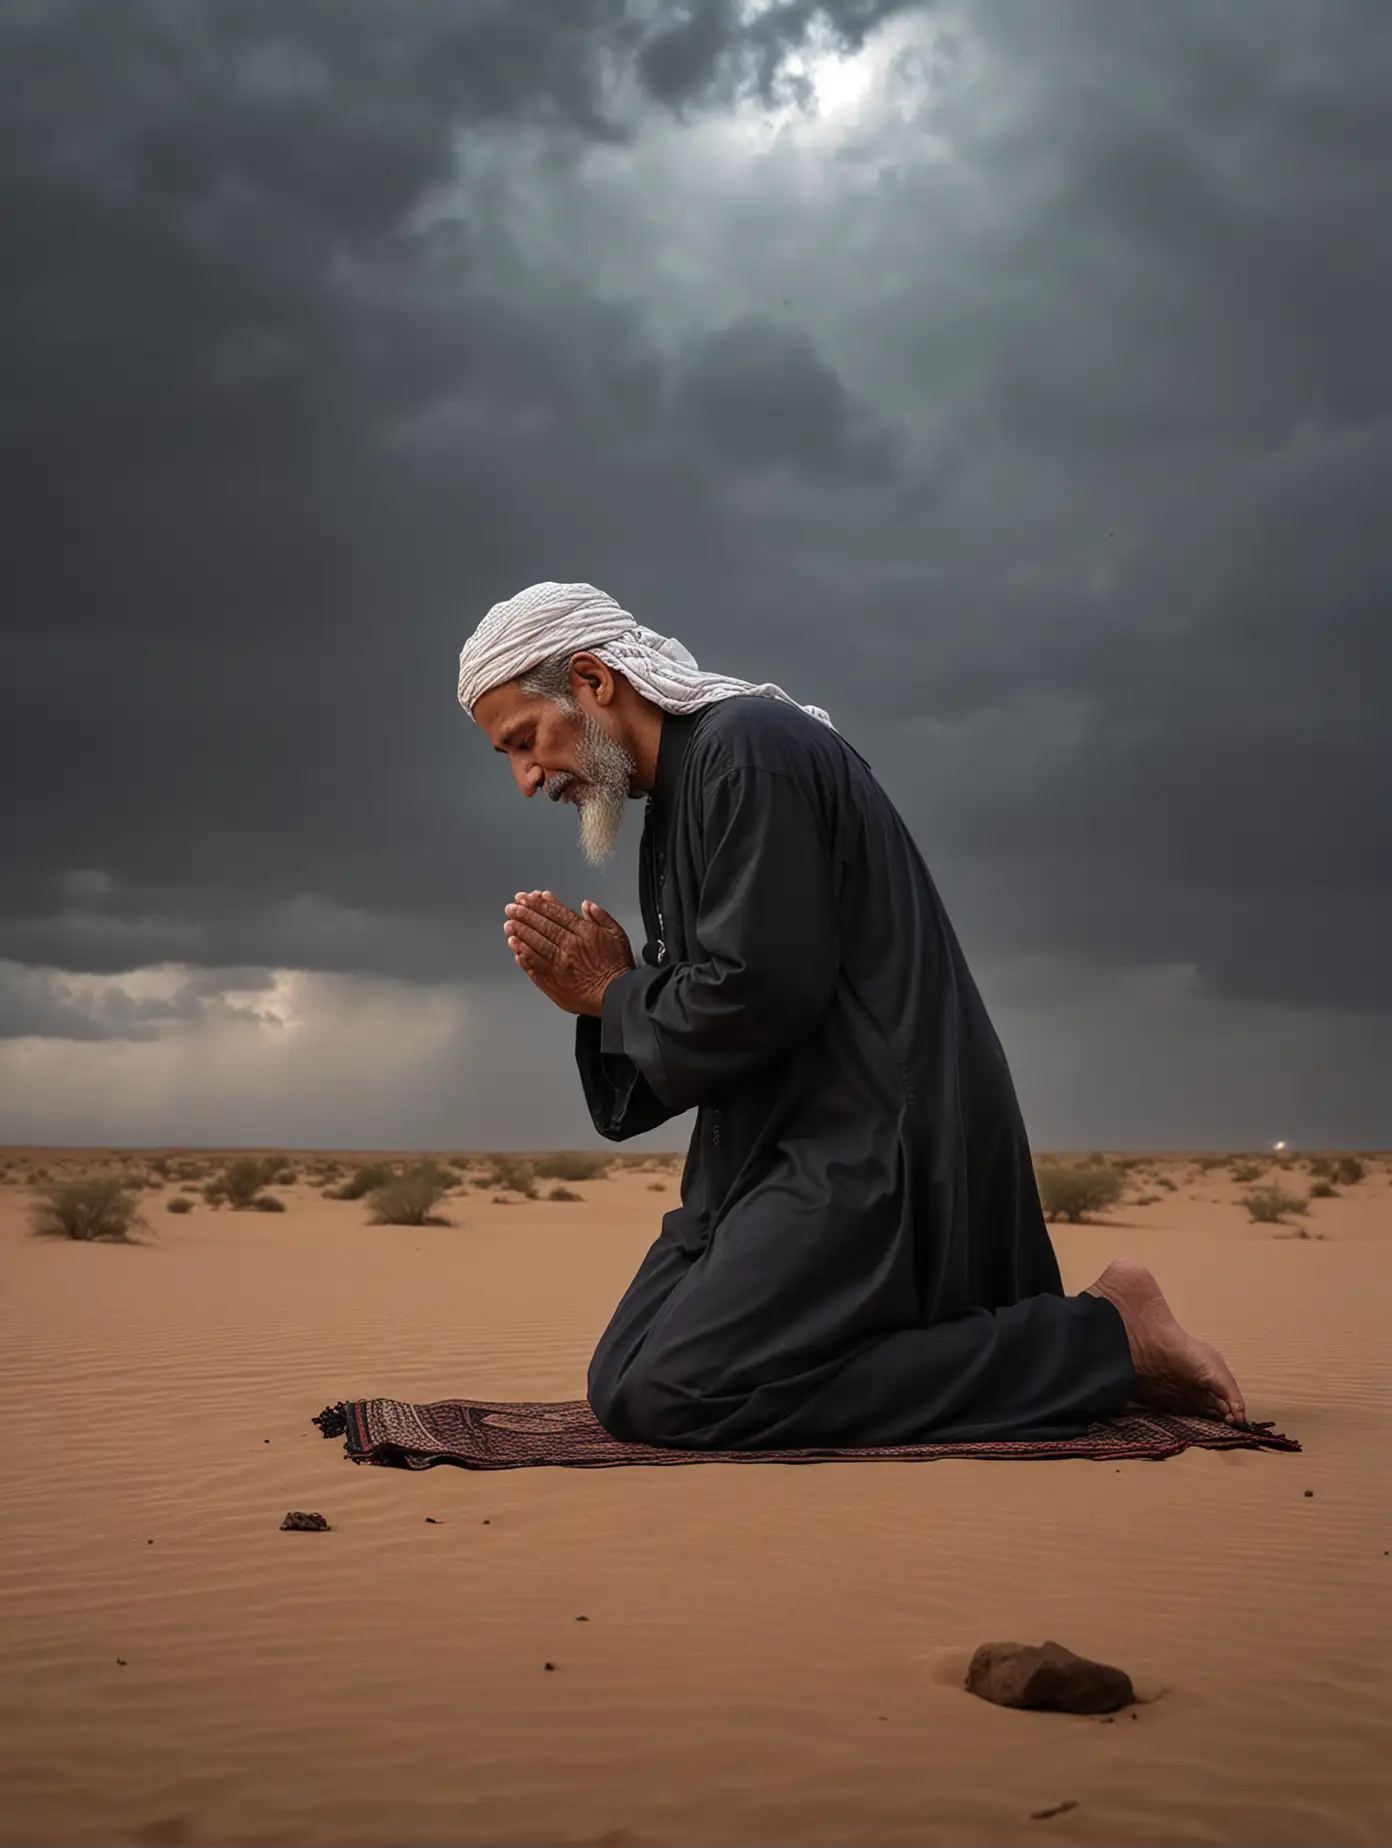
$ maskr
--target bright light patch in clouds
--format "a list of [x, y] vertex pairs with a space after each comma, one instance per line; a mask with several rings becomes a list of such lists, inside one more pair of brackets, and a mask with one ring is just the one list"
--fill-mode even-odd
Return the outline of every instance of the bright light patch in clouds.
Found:
[[868, 48], [854, 56], [845, 57], [834, 54], [809, 60], [807, 72], [813, 88], [819, 113], [825, 118], [852, 115], [870, 91], [875, 75], [873, 55]]

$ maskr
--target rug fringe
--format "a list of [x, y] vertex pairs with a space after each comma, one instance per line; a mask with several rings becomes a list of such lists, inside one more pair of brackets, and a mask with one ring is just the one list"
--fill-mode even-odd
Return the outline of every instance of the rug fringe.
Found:
[[326, 1408], [311, 1421], [320, 1427], [323, 1437], [327, 1439], [345, 1436], [347, 1424], [346, 1402], [339, 1402]]

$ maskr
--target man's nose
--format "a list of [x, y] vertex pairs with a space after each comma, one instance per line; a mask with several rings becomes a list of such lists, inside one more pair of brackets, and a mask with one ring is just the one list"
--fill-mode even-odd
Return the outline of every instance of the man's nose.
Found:
[[518, 785], [524, 797], [531, 798], [544, 784], [545, 776], [540, 766], [533, 765], [518, 773]]

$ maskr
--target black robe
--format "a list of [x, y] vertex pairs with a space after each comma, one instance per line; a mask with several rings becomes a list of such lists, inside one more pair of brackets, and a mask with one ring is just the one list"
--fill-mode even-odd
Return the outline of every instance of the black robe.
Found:
[[1135, 1377], [1121, 1317], [1102, 1298], [1064, 1297], [1007, 1060], [920, 852], [863, 758], [838, 734], [786, 701], [742, 695], [682, 716], [665, 714], [641, 849], [640, 894], [647, 941], [640, 966], [610, 983], [600, 1017], [578, 1017], [576, 1057], [595, 1128], [617, 1142], [698, 1106], [680, 1197], [604, 1332], [588, 1372], [588, 1399], [600, 1423], [617, 1438], [697, 1449], [769, 1449], [1071, 1433], [1124, 1407]]

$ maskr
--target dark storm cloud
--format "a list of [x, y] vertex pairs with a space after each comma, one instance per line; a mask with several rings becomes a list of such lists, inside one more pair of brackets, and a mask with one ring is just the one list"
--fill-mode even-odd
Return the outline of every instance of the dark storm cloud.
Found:
[[[653, 128], [809, 91], [793, 57], [816, 44], [865, 42], [893, 6], [501, 4], [8, 8], [0, 14], [0, 379], [6, 534], [4, 781], [0, 956], [104, 973], [160, 961], [509, 977], [497, 911], [517, 885], [550, 882], [574, 835], [562, 815], [526, 811], [452, 697], [456, 650], [487, 604], [542, 576], [591, 578], [715, 665], [774, 679], [827, 706], [894, 791], [934, 863], [948, 861], [969, 948], [1057, 950], [1109, 963], [1191, 961], [1215, 991], [1342, 1007], [1392, 1004], [1388, 748], [1384, 736], [1392, 387], [1392, 37], [1383, 8], [993, 7], [927, 14], [891, 85], [894, 107], [783, 198], [691, 188], [671, 248], [702, 231], [725, 267], [661, 299], [638, 217], [663, 175], [551, 227], [545, 201], [589, 199], [577, 176], [594, 153], [642, 175]], [[11, 1019], [113, 1022], [70, 995], [24, 988]], [[573, 861], [575, 882], [606, 902], [631, 899], [632, 841], [603, 880]]]
[[887, 479], [897, 472], [908, 447], [901, 431], [854, 402], [840, 378], [819, 354], [806, 331], [749, 315], [711, 335], [690, 358], [677, 383], [677, 409], [721, 461], [738, 468], [788, 467], [815, 477]]
[[906, 0], [780, 0], [757, 11], [739, 6], [736, 0], [686, 0], [686, 4], [659, 10], [657, 23], [640, 40], [637, 63], [645, 89], [656, 99], [678, 108], [696, 101], [716, 100], [727, 105], [749, 92], [768, 104], [782, 99], [809, 100], [811, 86], [804, 74], [787, 74], [788, 55], [813, 39], [847, 53], [860, 50], [869, 35], [888, 18], [912, 9]]

